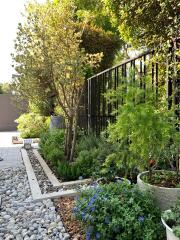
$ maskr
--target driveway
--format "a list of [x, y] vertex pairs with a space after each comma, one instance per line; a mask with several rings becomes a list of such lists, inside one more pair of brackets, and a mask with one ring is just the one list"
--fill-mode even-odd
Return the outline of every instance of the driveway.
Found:
[[12, 136], [19, 136], [20, 134], [19, 132], [15, 131], [13, 132], [0, 132], [0, 148], [3, 147], [16, 147], [21, 145], [17, 144], [19, 145], [13, 144], [12, 143]]
[[19, 136], [19, 133], [17, 132], [0, 132], [0, 158], [4, 159], [2, 160], [4, 161], [0, 161], [0, 169], [9, 168], [15, 168], [20, 167], [23, 165], [22, 160], [20, 148], [23, 146], [18, 144], [19, 145], [12, 144], [12, 136]]

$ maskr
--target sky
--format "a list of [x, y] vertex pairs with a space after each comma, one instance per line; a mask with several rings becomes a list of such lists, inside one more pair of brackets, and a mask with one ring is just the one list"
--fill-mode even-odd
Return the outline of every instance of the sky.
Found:
[[[16, 37], [16, 33], [18, 24], [20, 21], [21, 23], [23, 18], [21, 14], [24, 10], [24, 5], [28, 2], [30, 1], [27, 0], [0, 0], [0, 83], [9, 82], [11, 81], [12, 74], [16, 73], [15, 72], [13, 68], [11, 67], [12, 63], [12, 59], [10, 55], [13, 51], [14, 44], [14, 40]], [[37, 0], [37, 2], [43, 2], [46, 0]]]

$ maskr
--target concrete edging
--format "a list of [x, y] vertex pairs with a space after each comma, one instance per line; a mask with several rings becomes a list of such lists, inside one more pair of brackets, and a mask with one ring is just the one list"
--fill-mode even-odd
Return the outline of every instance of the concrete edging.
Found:
[[51, 170], [42, 157], [39, 153], [37, 149], [33, 149], [33, 151], [38, 160], [42, 167], [49, 180], [52, 184], [52, 185], [56, 187], [57, 185], [57, 187], [70, 186], [74, 185], [90, 183], [92, 180], [90, 178], [81, 180], [70, 181], [66, 182], [59, 182], [59, 181], [56, 177], [52, 172]]
[[41, 197], [42, 196], [40, 188], [36, 177], [32, 166], [30, 161], [26, 150], [25, 149], [21, 149], [22, 158], [25, 166], [26, 168], [26, 170], [27, 174], [30, 187], [33, 199], [37, 199]]
[[[33, 201], [39, 201], [47, 199], [57, 198], [62, 197], [74, 197], [80, 194], [79, 193], [79, 192], [75, 190], [67, 190], [56, 192], [42, 194], [40, 189], [39, 184], [36, 177], [31, 163], [26, 150], [22, 148], [21, 151], [23, 161], [26, 168], [26, 170], [30, 187], [30, 188], [32, 195]], [[89, 179], [84, 179], [86, 180], [81, 180], [68, 182], [62, 183], [59, 182], [59, 186], [64, 186], [64, 184], [68, 185], [73, 185], [76, 183], [78, 184], [82, 182], [87, 182], [91, 180]], [[44, 161], [43, 158], [42, 160]], [[42, 164], [41, 166], [43, 167]], [[55, 175], [54, 177], [56, 178]]]
[[50, 182], [51, 182], [54, 187], [58, 187], [61, 186], [60, 183], [49, 167], [39, 153], [37, 149], [33, 149], [33, 152], [38, 160], [42, 167]]

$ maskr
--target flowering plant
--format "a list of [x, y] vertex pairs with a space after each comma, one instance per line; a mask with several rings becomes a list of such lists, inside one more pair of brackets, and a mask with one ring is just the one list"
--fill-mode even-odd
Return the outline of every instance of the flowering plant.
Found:
[[84, 225], [86, 229], [86, 239], [89, 240], [93, 239], [108, 240], [149, 240], [164, 239], [164, 231], [160, 222], [160, 213], [159, 209], [155, 206], [151, 197], [148, 193], [140, 192], [136, 187], [128, 185], [125, 183], [120, 184], [115, 183], [111, 183], [107, 185], [99, 185], [93, 189], [87, 190], [83, 192], [79, 199], [77, 199], [75, 208], [74, 209], [74, 213], [77, 219], [81, 221]]

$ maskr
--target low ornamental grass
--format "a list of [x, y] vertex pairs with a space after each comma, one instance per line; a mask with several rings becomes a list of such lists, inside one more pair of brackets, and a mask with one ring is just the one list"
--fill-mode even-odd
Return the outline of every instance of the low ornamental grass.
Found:
[[96, 239], [105, 240], [161, 240], [165, 239], [165, 232], [161, 223], [161, 212], [154, 204], [153, 200], [149, 193], [140, 192], [138, 188], [124, 183], [121, 184], [117, 183], [112, 183], [107, 185], [98, 185], [93, 189], [84, 191], [81, 196], [77, 199], [75, 207], [73, 211], [75, 216], [84, 226], [86, 230], [86, 240]]

